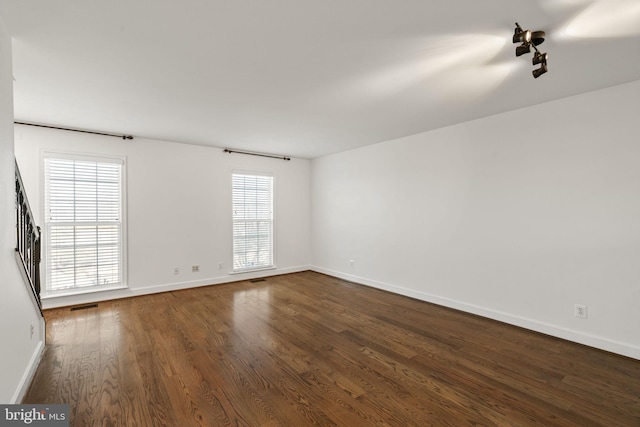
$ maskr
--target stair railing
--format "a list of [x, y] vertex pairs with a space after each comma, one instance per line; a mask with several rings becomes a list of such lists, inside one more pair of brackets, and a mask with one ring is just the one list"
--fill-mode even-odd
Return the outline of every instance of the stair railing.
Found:
[[19, 256], [25, 274], [36, 302], [42, 315], [42, 307], [40, 293], [41, 289], [40, 274], [41, 248], [41, 229], [35, 223], [22, 180], [18, 166], [16, 161], [15, 167], [16, 202], [17, 227], [17, 239], [16, 252]]

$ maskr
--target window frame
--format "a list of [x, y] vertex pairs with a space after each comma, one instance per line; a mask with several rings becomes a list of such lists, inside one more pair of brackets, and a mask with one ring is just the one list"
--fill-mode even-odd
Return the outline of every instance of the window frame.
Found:
[[[239, 169], [232, 169], [230, 176], [231, 198], [231, 209], [230, 207], [231, 219], [231, 274], [236, 274], [266, 270], [276, 269], [275, 232], [275, 209], [276, 178], [275, 173], [271, 171]], [[236, 242], [236, 236], [234, 231], [236, 222], [234, 210], [234, 175], [241, 175], [263, 177], [269, 177], [271, 180], [271, 195], [270, 206], [271, 210], [270, 219], [270, 240], [269, 244], [270, 256], [270, 261], [269, 265], [246, 266], [241, 268], [236, 268], [236, 252], [235, 248]]]
[[[128, 288], [127, 247], [127, 163], [126, 156], [63, 151], [41, 150], [41, 167], [42, 187], [41, 196], [42, 216], [44, 225], [43, 230], [43, 265], [45, 270], [43, 276], [41, 294], [43, 299], [73, 295], [87, 294], [97, 292]], [[120, 183], [119, 187], [120, 201], [119, 221], [120, 225], [119, 238], [119, 283], [102, 285], [76, 286], [70, 288], [55, 290], [50, 289], [51, 270], [50, 266], [51, 256], [51, 224], [50, 217], [47, 211], [48, 207], [47, 193], [48, 179], [46, 164], [47, 159], [58, 159], [63, 160], [118, 164], [120, 165]], [[80, 222], [74, 221], [68, 224], [77, 224]], [[101, 222], [96, 220], [96, 224]]]

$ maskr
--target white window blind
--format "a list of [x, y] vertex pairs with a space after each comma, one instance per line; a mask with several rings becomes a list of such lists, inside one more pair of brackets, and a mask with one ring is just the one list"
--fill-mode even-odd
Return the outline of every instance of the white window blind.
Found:
[[232, 173], [233, 237], [233, 271], [240, 271], [273, 267], [273, 176], [236, 173]]
[[46, 293], [54, 293], [58, 291], [81, 290], [97, 287], [123, 285], [123, 199], [122, 190], [123, 160], [117, 159], [80, 158], [74, 155], [74, 158], [45, 157], [45, 221]]

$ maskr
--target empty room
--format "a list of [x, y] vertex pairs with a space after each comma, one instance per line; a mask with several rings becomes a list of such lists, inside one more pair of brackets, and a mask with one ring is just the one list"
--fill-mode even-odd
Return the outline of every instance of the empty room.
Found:
[[343, 1], [277, 0], [150, 1], [2, 0], [0, 10], [0, 425], [149, 426], [640, 426], [640, 392], [640, 0]]

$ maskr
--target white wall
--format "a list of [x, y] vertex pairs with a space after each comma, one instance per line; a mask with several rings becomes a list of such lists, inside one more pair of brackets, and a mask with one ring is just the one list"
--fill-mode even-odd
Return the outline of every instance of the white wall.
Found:
[[[24, 395], [37, 365], [44, 346], [44, 323], [18, 267], [15, 250], [16, 244], [15, 193], [13, 130], [13, 90], [11, 41], [0, 21], [0, 344], [0, 403], [19, 403]], [[36, 329], [31, 337], [31, 324]]]
[[[515, 324], [640, 359], [640, 178], [638, 126], [640, 107], [640, 80], [631, 83], [317, 159], [312, 162], [312, 241], [314, 270]], [[588, 305], [588, 320], [573, 317], [575, 303]]]
[[[32, 206], [38, 214], [38, 223], [42, 225], [42, 150], [61, 150], [73, 152], [125, 156], [127, 160], [128, 247], [128, 279], [129, 289], [96, 293], [82, 296], [48, 299], [44, 301], [45, 308], [232, 281], [309, 269], [310, 257], [310, 161], [298, 159], [287, 161], [235, 154], [225, 154], [221, 149], [137, 138], [132, 140], [16, 125], [16, 155], [29, 194], [37, 195]], [[233, 169], [268, 171], [275, 173], [274, 203], [275, 221], [275, 255], [276, 269], [258, 273], [230, 274], [232, 258], [231, 213], [231, 173]], [[200, 271], [192, 274], [192, 265], [199, 265]], [[174, 267], [180, 268], [180, 275], [174, 275]]]

